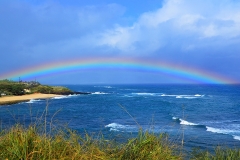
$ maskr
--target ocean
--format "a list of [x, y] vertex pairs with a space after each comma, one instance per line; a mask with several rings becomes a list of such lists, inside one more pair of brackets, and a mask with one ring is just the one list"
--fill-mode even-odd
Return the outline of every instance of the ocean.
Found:
[[159, 85], [145, 85], [62, 85], [75, 91], [86, 92], [92, 92], [88, 95], [73, 95], [57, 97], [47, 100], [33, 100], [16, 104], [0, 106], [0, 118], [1, 128], [3, 129], [17, 123], [27, 125], [42, 116], [44, 110], [48, 104], [47, 119], [57, 125], [62, 124], [81, 133], [89, 133], [102, 134], [106, 137], [111, 137], [124, 141], [130, 136], [135, 136], [140, 128], [155, 133], [167, 133], [171, 141], [180, 144], [184, 139], [184, 147], [187, 151], [193, 148], [198, 148], [212, 150], [219, 145], [233, 148], [240, 147], [240, 85]]

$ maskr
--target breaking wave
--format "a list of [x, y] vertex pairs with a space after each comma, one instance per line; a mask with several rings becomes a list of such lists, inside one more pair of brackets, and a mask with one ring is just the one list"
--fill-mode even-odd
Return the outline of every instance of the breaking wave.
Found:
[[53, 99], [60, 99], [69, 98], [69, 96], [57, 96], [55, 97], [51, 98]]
[[96, 95], [103, 94], [108, 94], [110, 93], [100, 92], [94, 92], [90, 94], [98, 94]]
[[67, 96], [71, 97], [75, 97], [80, 95], [77, 94], [71, 94]]
[[111, 86], [102, 86], [105, 88], [114, 88]]
[[93, 86], [96, 88], [113, 88], [115, 87], [109, 86]]
[[143, 92], [139, 93], [132, 93], [133, 95], [146, 96], [156, 96], [158, 94], [154, 93], [148, 93]]
[[192, 99], [197, 98], [201, 98], [205, 96], [203, 95], [198, 94], [192, 95], [173, 95], [163, 94], [160, 96], [165, 97], [170, 97], [181, 98]]
[[137, 129], [135, 126], [128, 125], [124, 125], [116, 123], [111, 123], [107, 125], [106, 124], [105, 128], [111, 128], [108, 130], [113, 131], [127, 132], [131, 132]]
[[205, 125], [194, 123], [184, 120], [180, 118], [174, 117], [172, 117], [172, 119], [177, 121], [180, 123], [178, 124], [192, 126], [203, 128], [207, 129], [206, 130], [206, 131], [214, 133], [223, 134], [229, 135], [233, 136], [234, 139], [239, 140], [240, 140], [240, 130], [231, 128], [232, 129], [228, 128], [220, 128], [210, 127]]
[[25, 103], [35, 103], [41, 101], [42, 101], [44, 100], [36, 99], [32, 99], [29, 101]]
[[181, 119], [178, 120], [180, 120], [180, 124], [185, 125], [189, 125], [198, 126], [196, 125], [203, 126], [195, 123], [189, 122], [185, 120]]
[[240, 136], [237, 136], [233, 135], [233, 138], [240, 141]]

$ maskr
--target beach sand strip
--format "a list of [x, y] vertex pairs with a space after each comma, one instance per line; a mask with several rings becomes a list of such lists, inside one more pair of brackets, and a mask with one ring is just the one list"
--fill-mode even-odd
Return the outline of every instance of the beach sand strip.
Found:
[[51, 94], [45, 94], [37, 93], [35, 94], [26, 95], [18, 96], [12, 96], [0, 97], [0, 105], [7, 104], [11, 104], [15, 103], [28, 101], [32, 99], [46, 99], [56, 97], [62, 96], [61, 95]]

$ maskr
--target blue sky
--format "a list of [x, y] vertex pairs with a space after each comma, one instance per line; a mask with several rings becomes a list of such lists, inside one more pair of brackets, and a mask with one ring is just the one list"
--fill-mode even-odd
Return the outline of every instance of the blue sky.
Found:
[[[0, 76], [20, 69], [29, 68], [47, 63], [54, 63], [65, 60], [104, 57], [119, 58], [144, 59], [169, 62], [181, 66], [186, 66], [190, 68], [194, 68], [234, 79], [240, 83], [240, 1], [234, 0], [210, 0], [206, 1], [198, 0], [148, 0], [144, 1], [130, 0], [90, 0], [86, 1], [62, 0], [41, 1], [35, 0], [1, 0], [0, 5], [0, 52], [1, 56], [0, 63]], [[69, 83], [73, 84], [100, 83], [189, 83], [186, 80], [164, 75], [160, 73], [120, 70], [109, 70], [105, 69], [101, 70], [96, 68], [95, 70], [83, 71], [78, 71], [41, 77], [37, 77], [40, 82], [52, 84], [53, 83]]]

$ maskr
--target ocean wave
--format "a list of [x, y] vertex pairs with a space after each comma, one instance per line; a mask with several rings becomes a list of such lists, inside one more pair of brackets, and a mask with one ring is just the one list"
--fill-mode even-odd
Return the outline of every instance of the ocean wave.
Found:
[[133, 97], [135, 96], [127, 95], [123, 95], [123, 97]]
[[165, 94], [160, 95], [163, 97], [169, 97], [182, 98], [191, 99], [204, 97], [204, 95], [197, 94], [193, 95], [173, 95]]
[[173, 115], [172, 119], [180, 122], [178, 123], [182, 125], [192, 126], [200, 128], [204, 128], [206, 131], [214, 133], [223, 134], [229, 135], [233, 137], [236, 140], [240, 140], [240, 131], [236, 128], [237, 129], [230, 128], [232, 129], [224, 128], [220, 128], [222, 129], [218, 128], [210, 127], [202, 124], [194, 123], [184, 120], [180, 118], [174, 117]]
[[233, 135], [233, 138], [240, 141], [240, 136], [237, 136]]
[[239, 130], [225, 129], [220, 128], [222, 129], [212, 127], [208, 127], [207, 125], [207, 131], [215, 133], [229, 134], [236, 133], [240, 133], [240, 131]]
[[114, 88], [111, 86], [102, 86], [105, 88]]
[[60, 99], [69, 98], [69, 96], [57, 96], [55, 97], [51, 98], [53, 99]]
[[80, 95], [76, 94], [68, 94], [70, 95], [65, 95], [57, 96], [50, 99], [62, 99], [76, 97]]
[[118, 131], [125, 132], [129, 132], [137, 128], [133, 127], [135, 126], [125, 125], [124, 125], [116, 123], [111, 123], [107, 125], [106, 124], [105, 128], [110, 128], [110, 131]]
[[173, 120], [177, 120], [179, 118], [176, 117], [172, 117]]
[[142, 92], [138, 93], [132, 93], [133, 95], [146, 96], [155, 96], [157, 94], [155, 93], [149, 93]]
[[175, 117], [172, 117], [172, 119], [177, 120], [179, 120], [180, 124], [183, 125], [193, 126], [203, 128], [207, 129], [206, 130], [206, 131], [214, 133], [224, 134], [228, 135], [233, 136], [234, 139], [239, 140], [240, 140], [240, 131], [238, 129], [228, 128], [230, 129], [226, 128], [218, 128], [210, 127], [205, 125], [189, 122], [185, 120]]
[[180, 120], [180, 124], [185, 125], [191, 125], [195, 126], [200, 125], [195, 123], [194, 123], [186, 121], [187, 120], [179, 119]]
[[93, 86], [96, 88], [103, 87], [101, 86]]
[[189, 96], [176, 96], [176, 98], [181, 98], [190, 99], [194, 99], [199, 97]]
[[75, 94], [70, 94], [67, 96], [71, 97], [75, 97], [79, 95]]
[[165, 97], [175, 97], [180, 95], [173, 95], [163, 94], [160, 96]]
[[90, 94], [98, 94], [96, 95], [101, 94], [108, 94], [110, 93], [100, 92], [94, 92]]
[[120, 89], [120, 90], [133, 91], [138, 89]]
[[207, 125], [206, 129], [207, 127], [207, 131], [215, 133], [224, 134], [233, 136], [234, 139], [239, 140], [240, 140], [240, 131], [239, 130], [225, 129], [220, 128], [222, 129], [212, 127], [208, 127]]
[[113, 88], [115, 87], [109, 86], [93, 86], [96, 88]]
[[184, 125], [193, 126], [202, 128], [206, 128], [206, 126], [201, 124], [191, 122], [184, 120], [180, 118], [174, 117], [172, 117], [172, 119], [177, 121], [180, 123], [178, 124]]
[[36, 99], [32, 99], [29, 101], [24, 103], [34, 103], [37, 102], [42, 101], [44, 100]]

